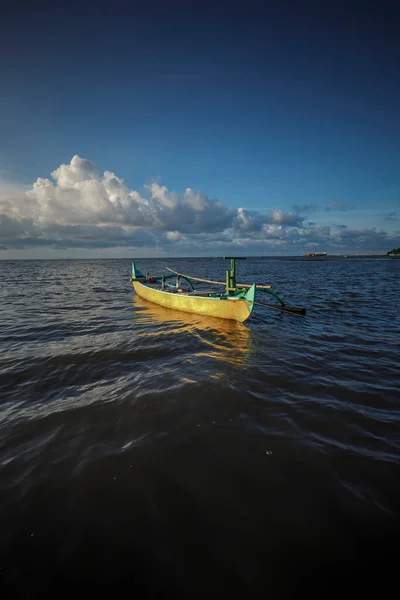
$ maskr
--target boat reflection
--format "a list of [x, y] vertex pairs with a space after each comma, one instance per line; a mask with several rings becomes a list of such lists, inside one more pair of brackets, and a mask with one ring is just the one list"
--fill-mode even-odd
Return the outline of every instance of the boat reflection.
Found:
[[136, 322], [146, 329], [138, 333], [140, 337], [160, 335], [176, 335], [189, 334], [201, 341], [204, 349], [196, 353], [196, 356], [204, 356], [240, 365], [245, 364], [251, 355], [251, 330], [244, 324], [225, 319], [221, 319], [173, 310], [150, 302], [135, 294], [133, 298], [134, 316]]

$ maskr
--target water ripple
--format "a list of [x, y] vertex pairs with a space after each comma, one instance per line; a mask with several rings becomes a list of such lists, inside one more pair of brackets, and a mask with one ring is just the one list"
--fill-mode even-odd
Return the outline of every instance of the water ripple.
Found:
[[[130, 261], [29, 261], [30, 285], [24, 284], [25, 262], [0, 262], [0, 306], [2, 327], [0, 333], [0, 459], [1, 525], [0, 565], [9, 581], [25, 580], [36, 590], [35, 576], [45, 568], [60, 577], [84, 580], [90, 565], [82, 554], [93, 557], [98, 582], [107, 571], [114, 579], [133, 572], [147, 590], [144, 573], [157, 573], [164, 585], [171, 573], [177, 578], [171, 589], [183, 591], [183, 597], [193, 597], [193, 581], [218, 579], [220, 594], [252, 589], [252, 582], [264, 581], [266, 563], [274, 574], [290, 572], [293, 582], [302, 580], [289, 565], [299, 565], [300, 572], [313, 572], [321, 555], [327, 563], [351, 555], [352, 547], [384, 547], [382, 540], [399, 532], [400, 368], [399, 265], [394, 261], [331, 260], [317, 263], [288, 260], [248, 259], [245, 279], [268, 283], [292, 305], [306, 306], [315, 321], [259, 309], [244, 325], [172, 311], [151, 304], [134, 295], [129, 280]], [[220, 260], [157, 260], [141, 261], [139, 267], [156, 273], [168, 263], [180, 271], [222, 280], [225, 266]], [[392, 341], [368, 335], [390, 334]], [[385, 288], [385, 303], [381, 301], [379, 290]]]

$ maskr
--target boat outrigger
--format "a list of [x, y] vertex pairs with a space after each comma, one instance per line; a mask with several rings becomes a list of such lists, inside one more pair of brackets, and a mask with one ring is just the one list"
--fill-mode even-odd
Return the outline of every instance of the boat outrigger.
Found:
[[[282, 299], [274, 292], [269, 285], [249, 284], [236, 283], [236, 260], [244, 260], [244, 257], [224, 257], [231, 262], [231, 267], [226, 272], [226, 281], [217, 281], [188, 276], [168, 268], [171, 274], [160, 276], [152, 276], [149, 272], [145, 275], [136, 268], [134, 260], [132, 263], [132, 282], [136, 293], [144, 299], [171, 309], [208, 316], [234, 320], [242, 323], [251, 316], [255, 305], [259, 305], [277, 309], [286, 312], [290, 312], [305, 315], [306, 309], [286, 306]], [[274, 297], [279, 305], [273, 305], [255, 302], [256, 290], [262, 291]], [[212, 290], [196, 290], [192, 281], [214, 285], [225, 286], [225, 292], [216, 292]], [[166, 281], [173, 278], [177, 279], [174, 286]], [[188, 284], [187, 290], [181, 287], [182, 280]]]

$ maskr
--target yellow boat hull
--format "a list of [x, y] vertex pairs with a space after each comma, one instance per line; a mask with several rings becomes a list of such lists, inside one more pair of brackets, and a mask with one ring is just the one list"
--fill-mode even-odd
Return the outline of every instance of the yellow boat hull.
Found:
[[137, 294], [141, 297], [149, 301], [174, 310], [220, 318], [243, 322], [250, 317], [254, 307], [255, 291], [255, 285], [252, 286], [244, 298], [229, 297], [222, 299], [210, 297], [202, 297], [170, 292], [154, 289], [137, 281], [133, 280], [133, 286]]

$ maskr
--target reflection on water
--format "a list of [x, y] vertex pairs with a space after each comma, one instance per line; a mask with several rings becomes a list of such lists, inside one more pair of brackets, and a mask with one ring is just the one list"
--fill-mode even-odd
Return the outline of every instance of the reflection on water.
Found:
[[[29, 287], [26, 283], [27, 262], [0, 263], [0, 599], [70, 597], [83, 585], [90, 585], [92, 596], [112, 586], [115, 597], [122, 597], [128, 584], [131, 598], [260, 598], [291, 600], [321, 598], [328, 582], [330, 596], [340, 597], [346, 591], [357, 599], [389, 586], [397, 575], [394, 548], [400, 541], [399, 430], [399, 343], [357, 333], [364, 329], [400, 337], [399, 261], [358, 259], [296, 262], [253, 258], [246, 262], [246, 281], [267, 282], [292, 305], [306, 305], [311, 316], [354, 327], [353, 331], [324, 326], [320, 322], [260, 309], [244, 324], [170, 310], [135, 297], [129, 277], [130, 261], [29, 261]], [[174, 269], [220, 280], [225, 267], [219, 260], [175, 260]], [[146, 271], [161, 272], [165, 259], [148, 259]]]
[[244, 365], [250, 359], [252, 346], [251, 341], [251, 330], [241, 323], [233, 321], [178, 311], [166, 308], [148, 301], [135, 294], [133, 297], [134, 317], [136, 324], [140, 326], [140, 332], [139, 337], [153, 337], [162, 335], [171, 336], [178, 336], [187, 335], [199, 340], [204, 349], [191, 355], [208, 357], [239, 365]]

